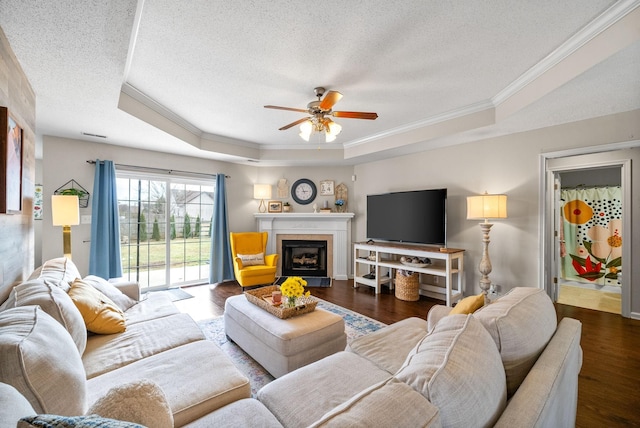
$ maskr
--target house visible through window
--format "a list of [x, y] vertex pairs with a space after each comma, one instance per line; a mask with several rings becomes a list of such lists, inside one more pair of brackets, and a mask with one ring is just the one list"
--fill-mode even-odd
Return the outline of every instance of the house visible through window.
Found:
[[165, 288], [171, 286], [202, 283], [208, 282], [211, 235], [211, 229], [215, 184], [215, 180], [197, 180], [193, 178], [137, 173], [139, 172], [117, 171], [117, 185], [120, 227], [121, 251], [123, 274], [128, 279], [138, 281], [143, 290]]

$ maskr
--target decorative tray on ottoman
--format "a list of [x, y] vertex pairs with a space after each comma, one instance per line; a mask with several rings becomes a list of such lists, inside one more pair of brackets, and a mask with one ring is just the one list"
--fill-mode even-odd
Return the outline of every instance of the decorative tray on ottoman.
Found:
[[244, 293], [248, 301], [260, 307], [273, 315], [285, 320], [294, 316], [300, 315], [314, 311], [318, 302], [314, 297], [299, 297], [297, 300], [297, 305], [294, 307], [285, 307], [284, 303], [286, 299], [283, 295], [283, 303], [277, 306], [271, 303], [271, 296], [273, 291], [278, 291], [279, 287], [275, 285], [273, 285], [246, 291]]

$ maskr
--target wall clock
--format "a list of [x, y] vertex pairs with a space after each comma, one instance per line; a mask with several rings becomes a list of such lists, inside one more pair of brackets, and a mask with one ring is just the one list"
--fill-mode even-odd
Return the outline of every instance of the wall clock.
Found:
[[317, 190], [315, 184], [311, 180], [307, 179], [298, 179], [292, 186], [291, 191], [291, 195], [294, 200], [295, 201], [300, 204], [305, 205], [313, 202], [317, 194]]

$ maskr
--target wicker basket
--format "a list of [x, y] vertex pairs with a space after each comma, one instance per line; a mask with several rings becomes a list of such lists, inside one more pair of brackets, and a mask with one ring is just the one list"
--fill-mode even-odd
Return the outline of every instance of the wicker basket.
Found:
[[419, 275], [416, 271], [409, 276], [406, 276], [397, 272], [395, 279], [395, 294], [396, 298], [406, 301], [415, 301], [419, 300]]
[[[270, 298], [273, 291], [279, 290], [279, 286], [273, 285], [251, 290], [245, 291], [245, 295], [248, 301], [260, 307], [273, 315], [285, 320], [294, 316], [300, 315], [314, 311], [318, 302], [314, 297], [304, 297], [296, 299], [299, 303], [294, 307], [275, 306], [267, 301], [266, 297]], [[282, 299], [286, 299], [284, 295]]]

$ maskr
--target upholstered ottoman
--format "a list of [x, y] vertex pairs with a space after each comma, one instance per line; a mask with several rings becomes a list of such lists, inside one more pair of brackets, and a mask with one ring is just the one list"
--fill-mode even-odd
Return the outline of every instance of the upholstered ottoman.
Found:
[[313, 312], [286, 319], [280, 319], [247, 300], [244, 294], [228, 298], [225, 305], [224, 317], [226, 334], [231, 339], [275, 377], [279, 377], [298, 368], [345, 349], [346, 345], [346, 336], [344, 322], [341, 316], [317, 307]]

